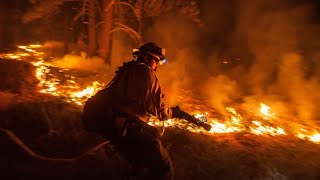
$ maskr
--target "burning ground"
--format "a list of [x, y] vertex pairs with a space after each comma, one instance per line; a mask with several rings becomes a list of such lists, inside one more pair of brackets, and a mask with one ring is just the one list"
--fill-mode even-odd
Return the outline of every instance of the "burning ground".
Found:
[[[90, 72], [83, 70], [68, 69], [55, 66], [51, 61], [45, 61], [43, 56], [38, 49], [42, 45], [20, 46], [20, 49], [30, 49], [31, 55], [17, 53], [3, 54], [1, 61], [1, 114], [1, 165], [2, 173], [9, 178], [40, 179], [51, 177], [55, 179], [74, 179], [80, 177], [90, 179], [100, 179], [104, 178], [115, 179], [128, 170], [126, 162], [112, 151], [112, 147], [108, 146], [95, 150], [83, 156], [78, 155], [104, 141], [99, 136], [85, 132], [81, 123], [81, 109], [84, 101], [100, 89], [111, 77], [97, 72]], [[206, 114], [208, 121], [213, 127], [211, 131], [207, 132], [182, 120], [172, 119], [166, 123], [167, 128], [163, 141], [173, 159], [176, 172], [176, 179], [320, 179], [320, 173], [319, 132], [316, 126], [310, 126], [300, 123], [295, 116], [279, 113], [266, 103], [258, 100], [246, 99], [246, 103], [236, 103], [232, 106], [227, 106], [220, 110], [212, 107], [210, 99], [203, 99], [190, 90], [184, 90], [175, 95], [174, 100], [186, 110], [199, 115]], [[21, 148], [28, 146], [38, 154], [56, 158], [65, 158], [80, 157], [70, 162], [61, 162], [39, 159]], [[16, 137], [9, 136], [3, 129], [7, 129], [16, 134], [25, 144], [16, 144]], [[229, 81], [224, 77], [217, 77], [215, 81]], [[155, 119], [149, 124], [158, 125]], [[172, 97], [176, 92], [169, 91]], [[173, 101], [167, 98], [168, 102]]]

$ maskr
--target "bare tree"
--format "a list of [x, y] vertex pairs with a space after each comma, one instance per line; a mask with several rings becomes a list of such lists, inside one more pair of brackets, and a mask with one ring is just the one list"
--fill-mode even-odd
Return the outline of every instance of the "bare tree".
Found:
[[[117, 1], [115, 9], [117, 10], [117, 17], [115, 20], [116, 27], [113, 31], [121, 30], [125, 31], [130, 34], [133, 39], [135, 39], [136, 43], [141, 44], [144, 30], [147, 30], [150, 24], [159, 17], [170, 14], [171, 15], [178, 16], [192, 20], [196, 24], [200, 25], [201, 23], [199, 16], [200, 12], [198, 0], [120, 0], [122, 1]], [[126, 26], [122, 25], [126, 23]], [[130, 20], [128, 23], [128, 18]], [[131, 25], [131, 28], [128, 27]]]
[[[198, 0], [192, 0], [187, 1], [183, 0], [173, 0], [169, 1], [163, 0], [40, 0], [31, 0], [34, 4], [34, 8], [25, 15], [24, 20], [26, 23], [40, 18], [53, 16], [58, 13], [64, 3], [64, 6], [64, 11], [71, 7], [65, 5], [66, 3], [70, 2], [82, 4], [77, 13], [74, 14], [69, 26], [67, 27], [69, 20], [65, 20], [65, 31], [68, 31], [68, 27], [73, 28], [78, 21], [85, 18], [87, 22], [88, 47], [87, 52], [90, 57], [97, 54], [101, 57], [104, 58], [106, 63], [110, 63], [110, 59], [112, 33], [119, 31], [125, 32], [127, 34], [132, 38], [135, 44], [140, 45], [142, 42], [142, 36], [144, 29], [148, 29], [148, 21], [155, 19], [163, 14], [172, 14], [188, 18], [192, 20], [196, 23], [200, 23], [199, 16]], [[69, 33], [65, 32], [65, 43], [69, 42], [66, 39], [70, 37]]]
[[97, 48], [96, 29], [95, 27], [96, 23], [96, 19], [95, 6], [96, 1], [94, 0], [85, 0], [87, 1], [83, 1], [88, 4], [88, 14], [89, 18], [88, 27], [88, 53], [89, 57], [94, 56]]
[[98, 41], [99, 47], [98, 53], [100, 57], [104, 59], [107, 64], [109, 64], [111, 63], [110, 59], [111, 53], [111, 33], [113, 26], [112, 20], [113, 22], [113, 0], [103, 0], [102, 19], [103, 19], [102, 24], [101, 33], [100, 31], [99, 37], [100, 37]]
[[[109, 59], [111, 50], [111, 34], [116, 31], [121, 30], [129, 34], [133, 37], [135, 41], [140, 43], [141, 37], [135, 30], [117, 20], [114, 20], [114, 13], [113, 9], [114, 5], [126, 6], [130, 6], [130, 4], [124, 2], [112, 0], [41, 0], [33, 0], [34, 7], [24, 16], [24, 22], [28, 23], [35, 20], [44, 18], [54, 16], [58, 13], [62, 13], [67, 12], [67, 9], [72, 7], [67, 5], [67, 3], [74, 2], [82, 4], [77, 13], [73, 15], [72, 21], [68, 24], [68, 15], [65, 16], [64, 40], [66, 49], [68, 47], [67, 45], [70, 39], [70, 34], [67, 29], [73, 29], [77, 22], [82, 19], [86, 19], [87, 29], [87, 46], [88, 44], [87, 55], [92, 56], [97, 54], [106, 60], [106, 63], [110, 63]], [[60, 10], [63, 9], [63, 12]]]
[[[32, 4], [33, 6], [25, 14], [22, 19], [24, 23], [28, 24], [40, 19], [41, 20], [47, 20], [61, 13], [65, 12], [69, 12], [72, 7], [69, 3], [64, 3], [67, 2], [72, 2], [74, 1], [66, 0], [29, 0]], [[67, 13], [65, 13], [64, 20], [63, 36], [64, 42], [64, 50], [66, 54], [68, 51], [68, 45], [72, 38], [71, 37], [71, 32], [69, 26], [72, 19]], [[56, 31], [58, 30], [57, 28]]]
[[[81, 20], [82, 16], [87, 18], [82, 18], [83, 19], [87, 20], [82, 23], [87, 24], [87, 35], [88, 39], [87, 45], [88, 43], [87, 55], [91, 56], [95, 55], [97, 47], [96, 28], [96, 18], [97, 6], [99, 5], [98, 0], [43, 0], [41, 1], [33, 0], [34, 6], [29, 12], [25, 14], [24, 18], [24, 22], [27, 23], [35, 20], [40, 19], [51, 17], [56, 15], [59, 13], [64, 13], [65, 15], [64, 40], [66, 49], [70, 39], [70, 33], [66, 32], [73, 29], [77, 21]], [[73, 6], [69, 4], [71, 3], [75, 4], [80, 4], [77, 13], [73, 14], [73, 18], [69, 18], [70, 14], [70, 10]]]

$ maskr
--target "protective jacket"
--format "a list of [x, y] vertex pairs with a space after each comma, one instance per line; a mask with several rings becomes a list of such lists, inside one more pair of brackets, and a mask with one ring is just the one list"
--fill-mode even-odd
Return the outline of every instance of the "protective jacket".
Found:
[[114, 79], [110, 84], [108, 88], [110, 94], [112, 94], [112, 99], [111, 97], [113, 107], [118, 111], [128, 113], [137, 117], [141, 120], [147, 123], [149, 120], [150, 114], [156, 116], [160, 120], [165, 120], [171, 117], [172, 113], [171, 109], [167, 107], [163, 101], [164, 96], [161, 90], [160, 84], [155, 72], [151, 67], [144, 63], [139, 62], [135, 61], [129, 61], [131, 62], [124, 63], [124, 65], [118, 68], [117, 73]]
[[157, 116], [159, 120], [164, 120], [171, 117], [172, 113], [171, 109], [166, 106], [163, 101], [163, 96], [161, 90], [160, 85], [154, 70], [146, 64], [135, 61], [131, 61], [118, 68], [116, 76], [110, 83], [105, 92], [108, 94], [106, 100], [110, 106], [116, 113], [114, 120], [115, 124], [115, 128], [117, 132], [115, 137], [109, 139], [128, 162], [130, 162], [134, 168], [146, 167], [149, 169], [147, 174], [144, 174], [144, 179], [165, 180], [172, 180], [174, 171], [172, 162], [169, 154], [163, 146], [159, 138], [159, 133], [157, 129], [147, 124], [149, 120], [150, 114]]

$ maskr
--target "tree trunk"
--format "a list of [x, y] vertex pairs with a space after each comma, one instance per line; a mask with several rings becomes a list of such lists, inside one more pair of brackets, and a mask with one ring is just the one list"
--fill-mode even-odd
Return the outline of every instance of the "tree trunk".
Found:
[[112, 29], [113, 11], [112, 5], [109, 3], [112, 3], [112, 0], [104, 0], [103, 3], [103, 20], [102, 29], [100, 34], [99, 43], [99, 56], [104, 59], [104, 60], [106, 64], [111, 64], [110, 55], [111, 57], [111, 36], [110, 32]]
[[96, 26], [95, 13], [95, 0], [88, 0], [89, 6], [89, 15], [88, 32], [88, 56], [90, 57], [94, 55], [95, 55], [97, 47], [96, 42], [96, 31], [95, 24]]

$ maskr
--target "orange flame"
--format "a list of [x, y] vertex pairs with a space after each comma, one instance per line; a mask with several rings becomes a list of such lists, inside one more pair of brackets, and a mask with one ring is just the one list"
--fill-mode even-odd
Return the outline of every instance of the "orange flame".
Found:
[[85, 96], [85, 99], [87, 99], [94, 95], [95, 94], [102, 88], [103, 84], [99, 83], [98, 81], [94, 81], [92, 84], [92, 86], [89, 86], [82, 90], [77, 92], [74, 92], [70, 93], [70, 97], [72, 97], [71, 100], [80, 105], [84, 104], [78, 99], [83, 99]]
[[319, 143], [320, 145], [320, 133], [318, 132], [311, 133], [304, 129], [300, 129], [300, 131], [297, 135], [298, 138], [306, 140], [309, 140], [315, 143]]
[[[75, 77], [68, 74], [67, 85], [60, 84], [60, 80], [57, 78], [47, 78], [52, 75], [50, 71], [50, 65], [45, 63], [41, 56], [45, 53], [37, 51], [43, 46], [39, 44], [32, 44], [25, 46], [17, 46], [21, 49], [28, 51], [24, 53], [8, 54], [0, 55], [0, 57], [3, 57], [11, 59], [20, 59], [31, 55], [38, 59], [33, 64], [36, 68], [36, 77], [39, 81], [38, 85], [41, 93], [45, 93], [57, 96], [65, 97], [65, 101], [75, 103], [82, 106], [86, 100], [93, 95], [105, 85], [95, 80], [91, 85], [84, 88], [80, 88], [80, 85], [75, 81]], [[184, 120], [172, 119], [165, 121], [164, 125], [186, 129], [192, 132], [209, 134], [218, 133], [248, 132], [258, 135], [269, 135], [274, 136], [283, 135], [287, 135], [286, 131], [282, 128], [270, 124], [270, 122], [256, 120], [252, 121], [247, 129], [243, 124], [244, 120], [240, 113], [238, 113], [236, 109], [232, 107], [226, 107], [228, 114], [224, 121], [214, 118], [210, 118], [209, 113], [202, 114], [198, 112], [194, 114], [196, 118], [203, 116], [207, 116], [207, 123], [211, 125], [212, 129], [208, 132], [201, 128]], [[310, 130], [300, 129], [295, 135], [299, 138], [314, 142], [315, 143], [320, 143], [320, 133], [314, 130]], [[267, 120], [271, 118], [275, 121], [279, 118], [273, 113], [272, 114], [271, 108], [264, 103], [260, 103], [259, 111], [261, 114], [263, 120]], [[163, 123], [160, 122], [153, 116], [148, 124], [155, 126], [159, 126]], [[60, 69], [59, 72], [63, 73], [69, 69]]]
[[266, 134], [274, 136], [279, 135], [286, 135], [285, 131], [282, 128], [278, 127], [273, 127], [266, 125], [262, 125], [262, 123], [258, 121], [252, 121], [252, 123], [256, 126], [254, 127], [250, 127], [251, 132], [255, 134], [260, 135]]

